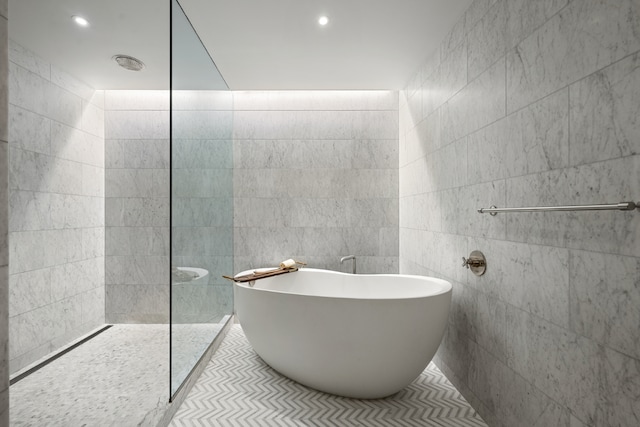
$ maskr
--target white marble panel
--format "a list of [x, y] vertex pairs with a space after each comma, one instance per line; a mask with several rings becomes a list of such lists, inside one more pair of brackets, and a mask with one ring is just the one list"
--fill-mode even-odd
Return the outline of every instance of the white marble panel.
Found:
[[506, 112], [505, 93], [505, 68], [504, 59], [498, 61], [477, 78], [471, 82], [448, 102], [443, 107], [441, 118], [443, 144], [447, 144], [481, 128], [505, 116]]
[[41, 115], [47, 115], [49, 107], [48, 92], [49, 82], [40, 76], [29, 71], [13, 63], [9, 63], [9, 103]]
[[82, 165], [82, 194], [86, 196], [100, 197], [104, 197], [105, 193], [105, 169], [101, 167], [97, 167], [89, 165]]
[[9, 40], [8, 49], [9, 61], [16, 64], [25, 69], [49, 81], [51, 77], [51, 67], [49, 63], [21, 45], [12, 40]]
[[[509, 364], [526, 379], [561, 404], [567, 406], [575, 416], [586, 421], [590, 425], [632, 425], [638, 417], [637, 395], [640, 390], [640, 372], [637, 360], [615, 351], [600, 346], [588, 339], [563, 329], [536, 317], [515, 309], [509, 309], [507, 314], [510, 327], [509, 340], [513, 348], [509, 358]], [[619, 387], [623, 382], [626, 387]]]
[[[123, 152], [124, 160], [123, 168], [140, 169], [151, 169], [149, 168], [161, 169], [168, 168], [170, 155], [169, 144], [169, 140], [161, 139], [159, 140], [120, 140]], [[174, 144], [174, 150], [178, 148]]]
[[400, 198], [399, 204], [400, 226], [408, 228], [435, 231], [441, 231], [442, 227], [442, 201], [441, 203], [442, 192], [422, 194]]
[[82, 113], [81, 128], [82, 130], [100, 138], [104, 138], [105, 128], [104, 110], [90, 102], [83, 99], [82, 108]]
[[76, 95], [87, 101], [93, 97], [95, 90], [94, 88], [63, 70], [54, 65], [51, 65], [51, 82], [57, 85], [64, 90]]
[[169, 102], [169, 91], [165, 90], [106, 90], [104, 94], [104, 109], [112, 111], [117, 110], [131, 111], [138, 110], [142, 111], [147, 110], [151, 111], [163, 110], [168, 111], [170, 107]]
[[465, 34], [469, 33], [479, 20], [483, 18], [488, 11], [498, 0], [474, 0], [464, 14], [465, 28]]
[[321, 91], [234, 91], [234, 110], [238, 111], [249, 110], [265, 110], [310, 111], [314, 110], [337, 111], [351, 110], [355, 111], [372, 110], [398, 110], [398, 96], [396, 91], [338, 91]]
[[90, 328], [99, 326], [105, 323], [105, 290], [104, 285], [85, 292], [80, 295], [81, 303], [81, 320], [83, 325], [86, 325]]
[[124, 147], [125, 140], [117, 140], [109, 139], [104, 141], [105, 145], [105, 163], [104, 167], [111, 169], [120, 169], [125, 168]]
[[507, 54], [507, 97], [508, 111], [512, 112], [563, 87], [576, 81], [640, 49], [640, 4], [635, 0], [585, 0], [571, 3], [558, 14], [554, 16], [535, 32]]
[[225, 198], [192, 198], [172, 197], [172, 207], [173, 211], [172, 222], [173, 226], [191, 226], [200, 227], [223, 226], [234, 226], [234, 202], [241, 198], [235, 199], [231, 197]]
[[[471, 249], [477, 249], [483, 252], [490, 267], [478, 281], [478, 288], [493, 298], [499, 299], [565, 328], [569, 328], [569, 253], [567, 249], [494, 240], [472, 239], [470, 243]], [[469, 283], [474, 284], [473, 277], [469, 276]]]
[[[332, 212], [338, 212], [338, 200], [334, 204], [320, 199], [310, 210], [309, 208], [316, 200], [277, 198], [257, 198], [235, 197], [233, 201], [233, 227], [280, 227], [301, 226], [316, 222], [321, 218], [327, 218], [327, 213], [321, 208], [328, 207]], [[346, 216], [346, 209], [343, 205], [342, 213]], [[334, 220], [331, 226], [336, 226], [337, 219]]]
[[465, 39], [465, 20], [463, 15], [452, 27], [444, 38], [439, 47], [440, 57], [445, 58], [451, 51], [462, 43]]
[[151, 285], [163, 283], [167, 283], [168, 288], [170, 269], [167, 256], [142, 256], [137, 255], [133, 256], [105, 256], [106, 283], [110, 284], [131, 285], [140, 285], [147, 284]]
[[[177, 169], [172, 171], [172, 195], [175, 197], [211, 198], [220, 197], [230, 197], [233, 190], [233, 173], [235, 172], [230, 169]], [[248, 171], [245, 170], [238, 173], [244, 177], [248, 175]]]
[[155, 285], [151, 284], [147, 285], [122, 285], [108, 284], [106, 288], [105, 302], [106, 306], [106, 320], [110, 323], [167, 323], [169, 319], [169, 284]]
[[[82, 246], [83, 258], [90, 258], [105, 257], [105, 234], [106, 234], [103, 221], [100, 227], [88, 227], [82, 229]], [[100, 213], [104, 216], [104, 208]]]
[[170, 207], [168, 198], [161, 199], [157, 198], [106, 198], [105, 203], [105, 221], [107, 226], [161, 226], [169, 226], [169, 217]]
[[526, 38], [538, 28], [568, 4], [571, 0], [544, 0], [540, 1], [520, 0], [510, 0], [506, 2], [507, 18], [506, 49], [510, 50]]
[[505, 215], [492, 216], [488, 214], [480, 214], [476, 211], [480, 208], [489, 207], [493, 205], [500, 206], [508, 206], [507, 203], [509, 191], [508, 182], [502, 181], [492, 181], [487, 183], [468, 186], [461, 189], [460, 199], [456, 200], [450, 200], [449, 204], [444, 206], [442, 210], [443, 214], [458, 215], [461, 226], [460, 230], [463, 234], [471, 236], [492, 238], [503, 240], [509, 238], [508, 232], [509, 216]]
[[469, 156], [475, 160], [469, 163], [469, 182], [483, 182], [562, 168], [569, 166], [569, 127], [568, 90], [561, 90], [505, 118], [474, 133], [469, 136]]
[[[3, 76], [0, 80], [0, 141], [9, 141], [8, 137], [9, 133], [8, 123], [9, 121], [9, 93], [8, 95], [9, 87], [8, 76], [9, 68], [7, 39], [8, 29], [8, 23], [7, 19], [0, 17], [0, 37], [3, 41], [0, 45], [0, 56], [4, 59], [0, 64], [0, 76]], [[2, 419], [2, 405], [0, 405], [0, 419]], [[0, 376], [3, 370], [0, 367]], [[2, 387], [0, 387], [0, 392], [2, 391]], [[0, 358], [2, 354], [0, 351]]]
[[230, 139], [232, 135], [233, 119], [233, 111], [174, 111], [172, 115], [172, 129], [173, 137], [178, 139], [225, 140]]
[[174, 90], [171, 94], [172, 98], [171, 101], [173, 110], [188, 110], [205, 111], [234, 110], [234, 99], [235, 95], [242, 92], [232, 91], [222, 91], [200, 90], [196, 91], [188, 90]]
[[105, 193], [106, 197], [154, 197], [154, 171], [153, 169], [107, 169], [105, 172]]
[[397, 111], [294, 111], [290, 112], [274, 111], [237, 111], [234, 115], [234, 138], [239, 139], [379, 139], [393, 139], [397, 137], [398, 127], [398, 115]]
[[169, 129], [169, 111], [116, 111], [107, 109], [105, 112], [105, 139], [166, 139], [170, 136]]
[[342, 217], [343, 225], [345, 220], [347, 224], [354, 226], [373, 227], [385, 227], [398, 226], [399, 222], [399, 205], [397, 197], [393, 198], [369, 198], [363, 199], [358, 198], [347, 201], [347, 213], [346, 217]]
[[[616, 254], [640, 257], [640, 216], [636, 212], [604, 211], [592, 212], [569, 212], [565, 221], [567, 225], [566, 242], [567, 247]], [[564, 204], [616, 203], [633, 199], [640, 191], [640, 156], [635, 155], [573, 168], [567, 170], [568, 186]]]
[[46, 111], [46, 115], [52, 119], [76, 128], [81, 128], [82, 124], [82, 98], [53, 84], [47, 84], [45, 93], [47, 98], [46, 103], [47, 107]]
[[162, 256], [169, 255], [169, 227], [106, 227], [105, 246], [106, 255], [111, 256], [115, 255], [120, 256], [137, 255], [144, 256]]
[[640, 299], [640, 260], [636, 258], [581, 251], [571, 251], [571, 280], [570, 284], [571, 300], [571, 329], [577, 333], [637, 359], [640, 359], [640, 343], [637, 338], [638, 325], [640, 321], [640, 313], [637, 309]]
[[51, 282], [51, 270], [48, 268], [11, 275], [9, 278], [9, 318], [52, 303]]
[[53, 227], [52, 218], [52, 211], [56, 208], [51, 205], [51, 195], [48, 193], [15, 190], [10, 192], [9, 201], [9, 210], [11, 214], [9, 217], [9, 231], [22, 231], [46, 229]]
[[[380, 258], [380, 267], [384, 266], [385, 268], [392, 267], [386, 272], [393, 273], [391, 272], [397, 273], [398, 267], [397, 259], [399, 254], [399, 229], [396, 227], [381, 227], [379, 230], [379, 242], [378, 244], [380, 257], [369, 257], [369, 261], [371, 261], [374, 267], [375, 265], [376, 258]], [[377, 270], [382, 270], [382, 268], [378, 268]]]
[[571, 164], [576, 165], [636, 154], [640, 153], [640, 107], [636, 101], [640, 96], [640, 54], [634, 54], [570, 86], [571, 147]]
[[[294, 227], [341, 227], [353, 225], [357, 226], [360, 224], [353, 222], [353, 205], [356, 201], [344, 199], [321, 199], [301, 198], [299, 199], [293, 199], [288, 202], [283, 203], [283, 217], [290, 218], [289, 226]], [[287, 226], [286, 223], [279, 226]], [[274, 202], [278, 203], [278, 199]]]
[[[304, 235], [304, 229], [300, 228], [287, 229], [279, 228], [262, 227], [258, 228], [248, 227], [239, 227], [234, 229], [233, 243], [234, 245], [234, 256], [242, 258], [243, 257], [268, 257], [270, 261], [268, 265], [290, 258], [295, 255], [299, 255], [304, 254], [302, 247], [302, 242]], [[265, 265], [243, 264], [240, 262], [236, 262], [236, 271], [242, 271], [237, 267], [256, 268]], [[256, 236], [261, 237], [256, 240]]]
[[[502, 204], [494, 202], [486, 203], [481, 207], [488, 207], [492, 205], [499, 207], [552, 206], [560, 206], [569, 204], [575, 197], [569, 197], [569, 184], [570, 180], [567, 169], [547, 172], [514, 178], [506, 180], [506, 198]], [[483, 222], [489, 222], [501, 218], [506, 222], [506, 236], [508, 240], [555, 246], [564, 246], [567, 233], [568, 223], [571, 213], [545, 212], [535, 212], [533, 213], [520, 213], [512, 215], [499, 215], [492, 217], [486, 214], [481, 215]], [[578, 203], [585, 204], [590, 202], [584, 199]], [[591, 200], [595, 203], [603, 203], [598, 201]]]
[[52, 301], [62, 301], [97, 288], [104, 287], [105, 258], [93, 258], [86, 260], [58, 265], [51, 268], [50, 279], [50, 291]]
[[234, 160], [236, 167], [244, 167], [245, 162], [241, 159], [234, 159], [234, 148], [236, 144], [242, 144], [242, 142], [227, 140], [192, 140], [174, 139], [172, 142], [172, 169], [230, 169], [234, 167]]
[[9, 247], [11, 255], [10, 274], [20, 273], [64, 263], [82, 260], [82, 229], [69, 229], [67, 230], [51, 230], [16, 232], [12, 233]]
[[173, 227], [172, 232], [172, 238], [173, 254], [176, 256], [204, 256], [208, 255], [213, 256], [224, 256], [233, 253], [233, 230], [229, 227]]
[[468, 77], [469, 81], [473, 80], [496, 61], [504, 56], [506, 52], [507, 6], [508, 1], [500, 0], [495, 3], [487, 12], [481, 20], [469, 30], [467, 37], [468, 45]]
[[26, 150], [46, 154], [50, 154], [51, 123], [50, 119], [23, 109], [14, 105], [9, 105], [9, 122], [8, 126], [9, 132], [9, 143], [13, 146]]
[[104, 144], [102, 139], [81, 130], [55, 122], [51, 122], [51, 154], [56, 157], [101, 167], [104, 167]]
[[95, 90], [93, 95], [89, 101], [92, 105], [93, 105], [104, 111], [105, 107], [105, 90]]

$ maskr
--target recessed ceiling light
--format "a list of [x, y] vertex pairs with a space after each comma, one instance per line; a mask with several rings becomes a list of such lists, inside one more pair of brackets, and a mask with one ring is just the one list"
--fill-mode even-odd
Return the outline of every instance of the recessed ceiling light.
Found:
[[320, 16], [318, 20], [319, 25], [324, 26], [326, 26], [328, 24], [329, 20], [330, 19], [326, 16]]
[[78, 25], [84, 27], [90, 26], [89, 25], [89, 21], [81, 16], [75, 15], [73, 17], [72, 15], [72, 20]]

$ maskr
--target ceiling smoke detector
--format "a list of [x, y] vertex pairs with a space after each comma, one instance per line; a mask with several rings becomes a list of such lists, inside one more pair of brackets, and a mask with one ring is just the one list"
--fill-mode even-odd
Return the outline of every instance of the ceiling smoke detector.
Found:
[[145, 68], [145, 64], [137, 58], [131, 56], [125, 55], [116, 55], [111, 58], [119, 65], [119, 66], [130, 71], [140, 71]]

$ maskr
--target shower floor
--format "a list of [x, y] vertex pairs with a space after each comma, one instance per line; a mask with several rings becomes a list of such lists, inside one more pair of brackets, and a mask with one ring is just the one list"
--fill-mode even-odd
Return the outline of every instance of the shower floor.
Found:
[[400, 392], [386, 399], [370, 400], [358, 400], [330, 395], [307, 388], [279, 374], [263, 362], [252, 349], [239, 325], [233, 325], [229, 333], [193, 387], [171, 422], [171, 427], [188, 427], [204, 425], [229, 426], [256, 425], [275, 426], [327, 426], [331, 425], [350, 426], [455, 426], [486, 427], [485, 423], [435, 365], [431, 363], [412, 384]]
[[[169, 326], [165, 324], [140, 325], [117, 324], [23, 379], [10, 387], [10, 426], [119, 426], [155, 426], [164, 414], [169, 402]], [[178, 332], [175, 336], [179, 341], [176, 347], [183, 349], [205, 349], [221, 328], [222, 324], [174, 325]], [[187, 366], [187, 360], [194, 357], [189, 351], [177, 351], [173, 354], [174, 366]], [[182, 372], [181, 377], [189, 372]]]

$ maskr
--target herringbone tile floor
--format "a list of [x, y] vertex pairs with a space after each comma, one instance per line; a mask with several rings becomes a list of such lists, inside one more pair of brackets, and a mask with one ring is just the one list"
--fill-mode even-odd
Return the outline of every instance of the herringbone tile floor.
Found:
[[252, 349], [238, 324], [233, 327], [172, 420], [171, 427], [218, 426], [415, 426], [487, 427], [483, 421], [433, 363], [409, 386], [400, 392], [388, 398], [375, 400], [360, 400], [334, 396], [310, 389], [284, 377], [265, 364]]

